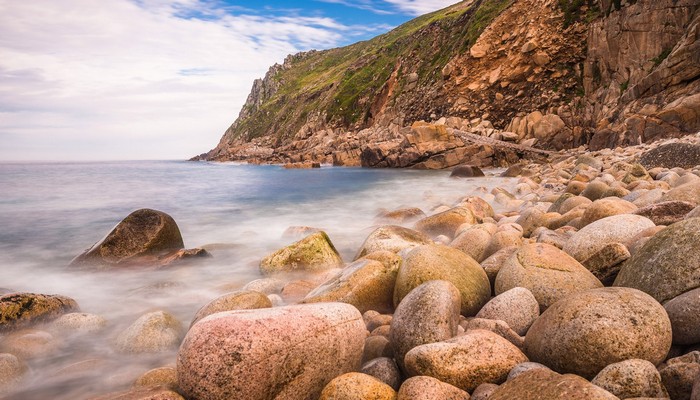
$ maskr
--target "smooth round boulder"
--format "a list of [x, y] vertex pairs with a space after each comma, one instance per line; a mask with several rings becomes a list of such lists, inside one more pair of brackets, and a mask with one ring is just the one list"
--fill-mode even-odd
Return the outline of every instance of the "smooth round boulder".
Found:
[[411, 249], [420, 245], [427, 244], [434, 242], [425, 234], [408, 228], [392, 225], [386, 225], [378, 228], [371, 233], [366, 239], [357, 254], [355, 260], [359, 259], [374, 252], [381, 251], [388, 251], [397, 253], [405, 249]]
[[194, 324], [201, 319], [207, 316], [218, 312], [248, 309], [271, 308], [272, 304], [271, 300], [264, 293], [253, 291], [236, 291], [221, 296], [211, 301], [198, 310], [193, 319], [190, 326]]
[[153, 353], [166, 351], [177, 347], [184, 333], [182, 325], [173, 315], [163, 311], [156, 311], [142, 316], [118, 336], [116, 340], [116, 346], [119, 351], [123, 353]]
[[622, 214], [603, 218], [587, 225], [573, 235], [564, 245], [563, 250], [574, 258], [580, 262], [587, 260], [607, 245], [611, 243], [619, 243], [626, 244], [639, 233], [655, 226], [654, 222], [643, 216], [630, 214]]
[[490, 395], [489, 400], [510, 400], [514, 399], [525, 400], [559, 399], [574, 400], [619, 400], [616, 396], [578, 376], [570, 374], [561, 375], [551, 370], [539, 368], [523, 373], [503, 384]]
[[663, 307], [650, 296], [638, 290], [629, 288], [599, 288], [569, 295], [551, 306], [532, 325], [525, 338], [525, 352], [532, 361], [544, 364], [558, 372], [565, 373], [573, 373], [590, 379], [608, 365], [628, 359], [636, 358], [646, 360], [656, 365], [665, 359], [671, 346], [671, 324]]
[[396, 391], [386, 384], [372, 376], [366, 374], [354, 372], [350, 372], [339, 376], [330, 381], [324, 388], [320, 395], [319, 400], [395, 400], [397, 396]]
[[697, 311], [700, 310], [700, 288], [696, 288], [674, 298], [665, 303], [664, 307], [668, 315], [671, 322], [673, 334], [673, 343], [677, 345], [688, 345], [700, 343], [700, 313]]
[[461, 313], [465, 316], [474, 316], [489, 299], [491, 290], [487, 275], [478, 263], [470, 257], [459, 250], [440, 245], [423, 245], [412, 250], [404, 259], [397, 276], [393, 299], [394, 305], [398, 306], [401, 301], [409, 292], [423, 283], [432, 280], [444, 280], [450, 282], [459, 290], [461, 297]]
[[398, 390], [401, 384], [401, 373], [396, 363], [392, 358], [386, 357], [377, 357], [363, 364], [360, 372], [372, 376], [393, 388], [394, 390]]
[[700, 179], [696, 179], [692, 181], [675, 187], [666, 193], [661, 197], [661, 201], [682, 201], [690, 203], [696, 205], [700, 205]]
[[0, 353], [10, 353], [24, 360], [35, 359], [48, 356], [54, 354], [60, 347], [64, 343], [48, 332], [34, 329], [24, 329], [5, 335], [0, 342]]
[[374, 310], [380, 312], [393, 312], [393, 291], [398, 271], [398, 265], [386, 265], [372, 259], [360, 259], [347, 266], [336, 275], [307, 294], [301, 303], [336, 302], [340, 302], [354, 305], [359, 311], [363, 313], [369, 310]]
[[510, 328], [521, 336], [525, 334], [531, 325], [540, 314], [540, 309], [537, 300], [529, 289], [521, 287], [516, 287], [502, 293], [489, 301], [476, 315], [477, 318], [481, 318], [497, 320], [501, 320], [507, 323]]
[[474, 224], [478, 221], [469, 207], [455, 207], [443, 212], [426, 217], [416, 222], [414, 229], [432, 237], [436, 237], [442, 235], [453, 238], [457, 229], [464, 224]]
[[602, 370], [592, 379], [591, 383], [604, 389], [622, 399], [638, 397], [661, 398], [668, 398], [668, 394], [663, 384], [659, 373], [654, 364], [646, 360], [635, 359], [631, 359], [608, 365]]
[[361, 313], [352, 305], [341, 303], [320, 303], [288, 306], [267, 309], [231, 311], [214, 314], [201, 320], [191, 328], [180, 347], [177, 364], [179, 387], [185, 397], [201, 399], [244, 398], [253, 400], [290, 398], [299, 399], [316, 399], [329, 381], [345, 373], [359, 370], [366, 331]]
[[461, 165], [454, 168], [450, 173], [450, 177], [462, 178], [471, 177], [481, 177], [485, 176], [483, 172], [480, 168], [476, 166], [465, 165]]
[[606, 217], [622, 214], [628, 214], [637, 210], [637, 206], [634, 204], [625, 200], [615, 197], [607, 197], [595, 201], [587, 206], [581, 218], [581, 226], [585, 226], [591, 223]]
[[491, 239], [491, 234], [483, 229], [471, 228], [458, 235], [448, 246], [458, 249], [471, 257], [478, 262], [484, 259], [484, 255]]
[[23, 376], [27, 369], [26, 365], [13, 354], [5, 353], [0, 353], [0, 395], [3, 393], [11, 390], [21, 381]]
[[527, 357], [515, 346], [497, 334], [483, 330], [472, 330], [465, 334], [446, 341], [422, 345], [414, 348], [405, 355], [405, 362], [407, 371], [410, 376], [424, 375], [430, 376], [469, 392], [473, 391], [478, 386], [483, 383], [500, 383], [505, 381], [510, 370], [517, 364], [528, 361]]
[[112, 266], [129, 265], [145, 257], [159, 256], [171, 252], [183, 249], [184, 245], [180, 231], [174, 219], [169, 215], [160, 211], [149, 209], [140, 209], [131, 213], [119, 223], [106, 237], [78, 256], [71, 261], [71, 266], [85, 266], [89, 265], [106, 266]]
[[490, 256], [481, 262], [481, 265], [488, 277], [491, 285], [493, 288], [495, 285], [495, 281], [499, 271], [507, 259], [509, 259], [518, 248], [519, 247], [511, 246], [500, 250]]
[[457, 288], [450, 282], [441, 280], [433, 280], [424, 283], [415, 288], [405, 297], [397, 307], [390, 325], [390, 334], [389, 338], [393, 348], [396, 361], [401, 368], [405, 370], [404, 359], [405, 354], [415, 347], [424, 344], [442, 341], [454, 337], [457, 333], [460, 317], [460, 294]]
[[10, 293], [0, 297], [0, 332], [21, 328], [39, 322], [43, 322], [55, 319], [66, 313], [80, 311], [77, 302], [70, 298], [64, 296], [29, 293]]
[[173, 367], [160, 367], [148, 371], [142, 375], [134, 382], [133, 387], [165, 386], [170, 389], [177, 389], [177, 370]]
[[53, 321], [52, 328], [59, 331], [70, 333], [95, 333], [104, 329], [107, 325], [107, 321], [105, 318], [98, 315], [85, 313], [70, 313], [65, 314]]
[[511, 380], [524, 373], [531, 370], [536, 369], [545, 369], [549, 370], [548, 366], [535, 362], [525, 362], [515, 366], [508, 374], [507, 380]]
[[341, 267], [344, 265], [342, 260], [327, 234], [323, 231], [319, 231], [308, 236], [267, 256], [260, 261], [260, 271], [264, 274], [272, 274], [282, 272], [294, 272], [298, 271], [307, 272], [319, 272]]
[[613, 285], [639, 289], [654, 297], [658, 302], [662, 303], [691, 290], [700, 287], [700, 253], [696, 250], [700, 248], [700, 218], [692, 218], [674, 224], [662, 230], [649, 239], [622, 267]]
[[463, 390], [454, 386], [429, 376], [416, 376], [405, 380], [398, 391], [398, 400], [433, 400], [437, 399], [446, 400], [462, 400], [469, 399], [469, 394]]
[[427, 216], [421, 209], [413, 207], [403, 208], [391, 211], [385, 210], [378, 213], [375, 219], [376, 221], [390, 223], [398, 223], [402, 224], [404, 223], [413, 222], [419, 219], [423, 218]]
[[543, 243], [534, 243], [521, 246], [513, 255], [504, 262], [495, 280], [495, 293], [499, 295], [516, 287], [523, 287], [528, 289], [536, 298], [541, 310], [545, 310], [560, 299], [570, 294], [590, 289], [602, 287], [600, 281], [589, 271], [577, 261], [566, 253], [554, 246]]
[[695, 208], [695, 204], [683, 201], [667, 201], [653, 204], [638, 209], [634, 213], [648, 218], [653, 221], [656, 225], [670, 225], [684, 219], [687, 214]]

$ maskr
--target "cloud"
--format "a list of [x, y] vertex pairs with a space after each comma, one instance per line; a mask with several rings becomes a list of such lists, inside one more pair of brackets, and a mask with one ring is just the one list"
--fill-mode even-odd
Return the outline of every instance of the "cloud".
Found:
[[449, 6], [458, 2], [454, 0], [385, 0], [385, 2], [391, 4], [401, 11], [414, 15], [420, 15], [441, 9]]

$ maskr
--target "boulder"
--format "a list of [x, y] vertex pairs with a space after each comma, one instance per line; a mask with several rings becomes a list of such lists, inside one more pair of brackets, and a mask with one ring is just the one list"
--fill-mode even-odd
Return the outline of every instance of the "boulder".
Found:
[[471, 257], [478, 262], [483, 260], [486, 250], [491, 240], [491, 234], [485, 230], [476, 228], [476, 227], [481, 225], [475, 225], [474, 227], [465, 231], [460, 234], [450, 243], [450, 247], [458, 249]]
[[397, 253], [405, 249], [411, 249], [420, 245], [434, 243], [426, 234], [410, 229], [393, 225], [382, 226], [373, 231], [366, 239], [360, 248], [354, 260], [356, 260], [376, 251], [389, 251]]
[[193, 319], [190, 326], [194, 324], [201, 319], [207, 316], [218, 312], [227, 311], [249, 309], [269, 308], [272, 307], [272, 303], [266, 295], [260, 292], [243, 290], [229, 293], [219, 297], [211, 301], [198, 310]]
[[602, 370], [592, 379], [591, 383], [604, 389], [622, 399], [638, 397], [661, 398], [668, 398], [668, 394], [662, 382], [661, 377], [654, 364], [646, 360], [634, 359], [630, 359], [608, 365]]
[[683, 201], [665, 201], [640, 208], [634, 212], [634, 214], [643, 216], [648, 218], [657, 225], [670, 225], [684, 219], [687, 214], [695, 208], [695, 204]]
[[91, 398], [91, 400], [185, 400], [182, 396], [175, 391], [163, 386], [149, 386], [147, 387], [137, 387], [123, 391], [110, 393], [100, 396]]
[[364, 364], [361, 369], [362, 373], [372, 376], [396, 390], [398, 390], [401, 385], [401, 373], [396, 363], [392, 358], [386, 357], [379, 357], [371, 360]]
[[393, 292], [399, 265], [385, 265], [378, 261], [367, 259], [360, 259], [347, 266], [336, 275], [307, 294], [301, 303], [338, 302], [351, 304], [363, 313], [369, 310], [373, 310], [381, 312], [393, 312]]
[[464, 224], [473, 224], [477, 222], [476, 218], [471, 210], [466, 207], [455, 207], [446, 211], [433, 215], [427, 217], [420, 220], [414, 225], [414, 229], [433, 237], [444, 235], [450, 238], [454, 238], [457, 228]]
[[524, 343], [524, 338], [510, 328], [507, 323], [501, 320], [486, 319], [474, 317], [475, 318], [468, 318], [459, 325], [467, 332], [477, 330], [484, 330], [492, 332], [502, 337], [518, 348], [521, 349]]
[[378, 214], [375, 219], [381, 222], [394, 223], [400, 223], [400, 224], [412, 222], [426, 217], [426, 215], [422, 210], [418, 208], [413, 207], [411, 208], [404, 208], [391, 211], [383, 211]]
[[540, 314], [538, 301], [528, 289], [521, 287], [516, 287], [502, 293], [491, 300], [477, 313], [476, 317], [503, 321], [520, 336], [524, 335], [535, 320]]
[[483, 383], [476, 388], [473, 392], [469, 400], [488, 400], [495, 390], [499, 388], [499, 385], [490, 383]]
[[700, 164], [700, 145], [687, 143], [669, 143], [647, 151], [640, 156], [640, 164], [649, 169], [657, 167], [669, 168], [669, 169], [678, 167], [688, 169]]
[[491, 287], [495, 287], [495, 281], [500, 270], [505, 262], [517, 251], [518, 247], [514, 246], [510, 246], [505, 248], [504, 248], [493, 254], [481, 262], [482, 267], [486, 273], [489, 279]]
[[404, 370], [404, 356], [412, 349], [420, 345], [437, 342], [449, 339], [456, 335], [460, 316], [460, 293], [456, 287], [449, 282], [441, 280], [433, 280], [424, 283], [412, 290], [399, 304], [390, 325], [390, 338], [397, 363]]
[[515, 366], [508, 374], [507, 380], [511, 380], [524, 373], [536, 369], [545, 369], [551, 371], [548, 367], [542, 364], [535, 362], [525, 362]]
[[357, 400], [361, 399], [374, 400], [394, 400], [398, 397], [395, 390], [381, 381], [370, 375], [355, 372], [351, 372], [339, 376], [330, 381], [324, 388], [320, 395], [319, 400]]
[[700, 179], [696, 179], [692, 181], [675, 187], [666, 193], [661, 197], [661, 201], [682, 201], [690, 203], [696, 206], [700, 205]]
[[630, 202], [616, 197], [607, 197], [595, 201], [586, 208], [581, 220], [581, 226], [585, 226], [591, 223], [606, 217], [622, 214], [630, 214], [637, 210], [637, 206]]
[[324, 303], [280, 307], [268, 309], [232, 311], [214, 314], [201, 320], [190, 329], [180, 348], [177, 364], [179, 386], [185, 397], [203, 399], [235, 398], [258, 399], [317, 399], [325, 386], [334, 378], [345, 373], [359, 370], [366, 330], [361, 313], [353, 306], [341, 303]]
[[381, 335], [371, 335], [365, 339], [365, 341], [362, 359], [362, 363], [381, 357], [393, 357], [394, 353], [393, 348], [387, 336]]
[[27, 370], [26, 365], [19, 359], [15, 355], [7, 353], [0, 353], [0, 395], [6, 392], [10, 391], [18, 385], [22, 379], [24, 374]]
[[160, 367], [148, 371], [135, 380], [133, 387], [164, 386], [173, 390], [177, 390], [177, 370], [173, 367]]
[[404, 381], [399, 390], [398, 395], [398, 400], [433, 400], [437, 399], [446, 400], [462, 400], [469, 399], [469, 393], [459, 388], [429, 376], [415, 376]]
[[11, 293], [0, 296], [0, 332], [21, 328], [39, 322], [49, 321], [67, 313], [80, 310], [75, 300], [64, 296], [27, 293]]
[[655, 226], [654, 222], [643, 216], [628, 214], [623, 214], [603, 218], [587, 225], [573, 235], [566, 243], [563, 248], [564, 251], [580, 262], [588, 259], [606, 246], [612, 243], [628, 244], [637, 234], [647, 229]]
[[55, 356], [56, 351], [65, 343], [58, 339], [48, 332], [34, 329], [24, 329], [12, 332], [4, 336], [0, 342], [0, 353], [10, 353], [24, 360], [28, 360]]
[[425, 282], [432, 280], [444, 280], [453, 284], [459, 291], [461, 295], [461, 314], [467, 316], [474, 316], [489, 299], [491, 290], [489, 281], [486, 274], [479, 264], [470, 257], [458, 250], [443, 245], [424, 245], [415, 248], [406, 256], [398, 273], [394, 290], [394, 305], [398, 306], [402, 299], [415, 288]]
[[588, 258], [582, 261], [582, 265], [588, 269], [597, 278], [606, 286], [612, 285], [621, 267], [622, 263], [631, 257], [631, 253], [624, 244], [613, 242], [605, 245], [595, 253]]
[[622, 267], [614, 283], [615, 286], [633, 287], [649, 294], [659, 302], [663, 303], [677, 296], [700, 286], [700, 254], [697, 250], [700, 246], [700, 218], [692, 218], [674, 224], [659, 232], [649, 239]]
[[476, 218], [478, 222], [482, 222], [486, 218], [493, 218], [495, 214], [493, 207], [486, 201], [480, 197], [476, 196], [471, 196], [462, 200], [459, 204], [460, 207], [464, 207], [469, 209]]
[[558, 372], [565, 373], [574, 373], [590, 380], [603, 369], [610, 364], [634, 358], [646, 360], [656, 365], [665, 359], [671, 345], [671, 325], [664, 308], [650, 296], [638, 290], [629, 288], [600, 288], [573, 294], [555, 303], [537, 319], [528, 332], [525, 339], [525, 351], [531, 360], [544, 364]]
[[179, 228], [173, 218], [167, 214], [160, 211], [148, 209], [141, 209], [131, 213], [116, 226], [106, 237], [78, 256], [71, 261], [71, 266], [87, 266], [91, 265], [104, 266], [120, 266], [154, 262], [158, 257], [185, 248]]
[[509, 380], [493, 392], [488, 400], [510, 400], [514, 399], [525, 400], [557, 399], [576, 400], [618, 400], [616, 396], [578, 376], [570, 374], [562, 375], [550, 370], [541, 368], [529, 371]]
[[454, 168], [451, 172], [450, 177], [481, 177], [485, 176], [481, 169], [476, 166], [465, 165], [461, 165]]
[[694, 384], [700, 374], [700, 364], [698, 360], [698, 352], [694, 351], [685, 355], [667, 360], [666, 365], [659, 366], [659, 372], [664, 386], [668, 392], [671, 399], [690, 399], [692, 394]]
[[516, 347], [505, 339], [489, 331], [475, 330], [446, 341], [418, 346], [407, 353], [405, 357], [405, 362], [408, 373], [412, 376], [421, 375], [430, 376], [469, 392], [473, 391], [478, 386], [483, 383], [500, 383], [505, 381], [509, 371], [517, 364], [527, 361], [527, 357]]
[[166, 312], [158, 311], [143, 315], [118, 336], [116, 340], [116, 346], [119, 351], [123, 353], [152, 353], [166, 351], [175, 348], [180, 344], [184, 331], [181, 323], [173, 316]]
[[700, 343], [700, 313], [697, 312], [700, 308], [700, 288], [696, 288], [680, 295], [663, 304], [671, 322], [673, 333], [673, 343], [677, 345], [688, 345]]
[[275, 252], [262, 259], [260, 263], [260, 269], [263, 274], [270, 274], [280, 272], [305, 271], [310, 272], [317, 272], [342, 267], [343, 263], [340, 256], [325, 232], [316, 232], [299, 241], [294, 243]]
[[495, 283], [495, 291], [498, 295], [516, 287], [521, 287], [529, 289], [537, 300], [541, 310], [545, 310], [557, 301], [570, 294], [590, 289], [602, 287], [600, 281], [580, 263], [566, 253], [553, 246], [543, 243], [525, 244], [514, 252], [512, 256], [505, 261], [497, 275]]
[[104, 329], [107, 324], [107, 320], [103, 317], [97, 315], [85, 313], [70, 313], [65, 314], [53, 321], [52, 328], [59, 331], [67, 333], [95, 333]]

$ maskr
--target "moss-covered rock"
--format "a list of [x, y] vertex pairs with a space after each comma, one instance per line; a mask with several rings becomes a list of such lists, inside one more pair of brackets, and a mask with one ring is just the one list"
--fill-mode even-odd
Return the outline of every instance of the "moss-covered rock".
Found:
[[15, 329], [41, 321], [45, 321], [57, 318], [66, 313], [80, 310], [75, 300], [64, 296], [27, 293], [12, 293], [0, 297], [0, 332], [8, 330]]
[[280, 272], [305, 271], [312, 272], [317, 272], [335, 268], [342, 267], [343, 263], [341, 258], [328, 236], [325, 232], [316, 232], [299, 241], [294, 243], [275, 252], [262, 259], [260, 263], [260, 269], [263, 274], [270, 274]]

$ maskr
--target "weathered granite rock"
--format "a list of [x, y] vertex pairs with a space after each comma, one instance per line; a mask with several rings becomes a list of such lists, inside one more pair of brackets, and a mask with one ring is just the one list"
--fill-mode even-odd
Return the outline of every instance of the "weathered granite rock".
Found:
[[0, 353], [0, 394], [12, 390], [22, 379], [27, 369], [26, 365], [19, 359], [15, 355], [7, 353]]
[[365, 340], [364, 348], [362, 358], [362, 363], [382, 357], [394, 357], [394, 352], [391, 343], [388, 338], [388, 336], [375, 334], [368, 337]]
[[10, 353], [24, 360], [36, 359], [55, 355], [56, 351], [65, 343], [58, 339], [48, 332], [34, 329], [24, 329], [22, 330], [14, 331], [4, 336], [0, 344], [0, 353]]
[[491, 287], [495, 287], [495, 281], [499, 271], [505, 262], [517, 251], [518, 247], [514, 246], [510, 246], [505, 248], [504, 248], [493, 254], [481, 262], [481, 265], [488, 277], [491, 285]]
[[393, 292], [398, 271], [398, 265], [385, 265], [378, 261], [367, 259], [360, 259], [347, 266], [336, 275], [310, 292], [301, 302], [306, 303], [331, 302], [339, 302], [351, 304], [363, 313], [369, 310], [374, 310], [380, 312], [393, 312]]
[[398, 392], [398, 400], [432, 400], [436, 399], [447, 400], [462, 400], [469, 399], [469, 393], [459, 388], [429, 376], [418, 376], [407, 379], [402, 384]]
[[390, 210], [384, 210], [378, 213], [374, 220], [383, 223], [400, 224], [412, 222], [426, 217], [427, 216], [421, 209], [413, 207], [404, 208], [388, 211]]
[[648, 218], [657, 225], [670, 225], [676, 222], [683, 220], [687, 214], [695, 208], [695, 204], [683, 201], [666, 201], [646, 206], [634, 211], [634, 214], [640, 215]]
[[451, 172], [450, 177], [456, 177], [460, 178], [465, 177], [481, 177], [485, 176], [483, 172], [480, 168], [476, 166], [465, 165], [461, 165], [454, 168]]
[[521, 336], [509, 327], [507, 323], [501, 320], [486, 319], [474, 317], [475, 318], [468, 318], [460, 323], [460, 327], [466, 332], [477, 330], [484, 330], [492, 332], [502, 337], [521, 350], [524, 343], [524, 337]]
[[342, 267], [343, 263], [338, 253], [325, 232], [317, 232], [301, 240], [279, 250], [262, 259], [260, 263], [260, 270], [265, 274], [270, 274], [278, 272], [305, 271], [316, 272]]
[[573, 235], [563, 248], [564, 251], [580, 262], [588, 259], [609, 244], [614, 243], [626, 244], [639, 233], [647, 229], [655, 226], [654, 222], [643, 216], [628, 214], [621, 214], [600, 219], [584, 227]]
[[696, 206], [700, 205], [700, 178], [673, 188], [661, 197], [661, 201], [684, 201], [695, 205]]
[[394, 400], [398, 397], [395, 390], [381, 381], [370, 375], [355, 372], [351, 372], [339, 376], [330, 381], [323, 389], [318, 399], [321, 400], [354, 400], [358, 399], [377, 400]]
[[685, 143], [669, 143], [645, 152], [640, 158], [640, 163], [648, 169], [656, 167], [671, 168], [679, 167], [688, 169], [700, 164], [700, 145]]
[[148, 209], [141, 209], [131, 213], [114, 228], [106, 237], [78, 256], [71, 262], [71, 266], [87, 266], [91, 265], [104, 266], [111, 266], [130, 265], [144, 261], [149, 262], [155, 261], [152, 257], [156, 257], [182, 249], [184, 245], [178, 226], [172, 217], [160, 211]]
[[663, 305], [667, 312], [672, 325], [673, 335], [673, 343], [677, 345], [687, 345], [700, 343], [700, 314], [696, 311], [700, 309], [700, 288], [696, 288], [680, 295], [670, 300]]
[[676, 223], [657, 233], [623, 265], [613, 285], [636, 288], [648, 293], [658, 301], [663, 303], [677, 296], [700, 286], [700, 255], [697, 251], [700, 246], [700, 218], [693, 218]]
[[173, 367], [160, 367], [148, 371], [142, 375], [135, 381], [133, 386], [136, 387], [163, 386], [173, 390], [177, 390], [177, 384], [178, 380], [177, 375], [177, 370]]
[[487, 248], [491, 240], [491, 235], [487, 230], [475, 228], [470, 228], [458, 235], [450, 244], [450, 246], [464, 252], [478, 262], [483, 260]]
[[486, 201], [480, 197], [476, 196], [471, 196], [462, 200], [459, 204], [460, 207], [468, 208], [480, 223], [486, 218], [493, 218], [495, 214], [493, 207]]
[[490, 257], [503, 249], [511, 247], [519, 247], [523, 242], [522, 232], [514, 230], [505, 230], [503, 231], [498, 231], [492, 235], [490, 242], [484, 253], [483, 257]]
[[395, 361], [389, 357], [379, 357], [371, 360], [364, 364], [361, 369], [362, 373], [372, 376], [391, 387], [395, 390], [399, 390], [401, 383], [401, 373]]
[[542, 364], [535, 362], [525, 362], [520, 364], [519, 364], [512, 368], [508, 375], [507, 380], [511, 380], [524, 373], [536, 369], [542, 369], [551, 370], [546, 366]]
[[603, 286], [599, 280], [576, 260], [561, 250], [553, 246], [542, 243], [522, 245], [511, 257], [506, 260], [498, 273], [495, 283], [495, 291], [498, 295], [516, 287], [524, 287], [531, 291], [538, 303], [541, 310], [545, 310], [557, 301], [570, 294]]
[[272, 307], [272, 303], [266, 295], [260, 292], [243, 290], [229, 293], [219, 297], [211, 301], [198, 310], [193, 319], [190, 326], [194, 324], [201, 319], [207, 316], [218, 312], [248, 309], [268, 308]]
[[602, 370], [590, 382], [604, 389], [622, 399], [638, 397], [661, 398], [668, 398], [668, 394], [662, 382], [661, 377], [654, 364], [646, 360], [634, 359], [630, 359], [608, 365]]
[[368, 236], [355, 257], [356, 260], [376, 251], [389, 251], [397, 253], [405, 249], [410, 249], [420, 245], [434, 243], [429, 237], [423, 233], [399, 226], [389, 225], [380, 227], [375, 230]]
[[521, 336], [525, 334], [536, 318], [540, 315], [538, 301], [528, 289], [521, 287], [516, 287], [502, 293], [491, 300], [477, 313], [476, 317], [504, 321], [516, 332]]
[[603, 218], [615, 215], [633, 213], [637, 208], [637, 206], [630, 202], [616, 197], [607, 197], [595, 201], [587, 207], [582, 217], [581, 225], [584, 226]]
[[202, 399], [237, 398], [244, 397], [248, 399], [317, 399], [326, 384], [336, 377], [345, 373], [359, 370], [366, 330], [361, 313], [353, 306], [341, 303], [323, 303], [280, 307], [269, 309], [233, 311], [214, 314], [201, 320], [191, 328], [180, 348], [177, 367], [180, 388], [186, 397]]
[[505, 381], [509, 371], [517, 364], [527, 361], [527, 357], [515, 346], [503, 338], [491, 332], [482, 330], [473, 330], [465, 334], [446, 341], [418, 346], [407, 353], [405, 359], [406, 368], [410, 376], [421, 375], [431, 376], [468, 392], [473, 390], [482, 383], [499, 383]]
[[448, 340], [456, 335], [459, 322], [461, 301], [458, 289], [450, 282], [439, 280], [433, 280], [421, 284], [406, 295], [397, 307], [391, 322], [390, 337], [396, 361], [401, 368], [405, 370], [404, 357], [410, 350], [420, 345]]
[[592, 384], [579, 376], [570, 374], [562, 375], [547, 369], [534, 369], [509, 380], [493, 392], [488, 400], [510, 400], [514, 399], [525, 400], [556, 399], [579, 400], [617, 400], [616, 396]]
[[491, 290], [488, 278], [486, 274], [479, 264], [470, 257], [458, 250], [443, 245], [423, 245], [414, 249], [406, 256], [397, 276], [394, 291], [393, 303], [396, 307], [409, 292], [423, 283], [432, 280], [444, 280], [453, 284], [459, 291], [461, 295], [461, 314], [467, 316], [473, 316], [489, 300]]
[[52, 328], [59, 331], [69, 333], [95, 333], [104, 329], [107, 324], [107, 320], [103, 317], [94, 314], [82, 313], [70, 313], [65, 314], [53, 321]]
[[667, 360], [665, 365], [659, 366], [659, 372], [663, 383], [671, 399], [690, 399], [692, 394], [694, 384], [700, 374], [700, 364], [699, 359], [700, 353], [696, 351], [684, 355]]
[[627, 247], [621, 243], [614, 242], [605, 245], [595, 253], [588, 258], [582, 261], [582, 265], [588, 269], [597, 278], [606, 286], [612, 285], [621, 267], [622, 263], [630, 258], [631, 254]]
[[0, 332], [23, 327], [42, 321], [48, 321], [57, 318], [66, 313], [77, 311], [79, 310], [78, 304], [72, 299], [64, 296], [27, 293], [13, 293], [0, 296]]
[[532, 360], [546, 365], [556, 371], [564, 373], [574, 373], [589, 379], [593, 377], [609, 364], [633, 358], [643, 359], [657, 364], [664, 360], [671, 346], [671, 326], [665, 311], [654, 299], [639, 290], [628, 288], [600, 288], [573, 294], [554, 304], [537, 319], [528, 332], [525, 339], [525, 351]]
[[483, 383], [476, 388], [472, 393], [470, 400], [488, 400], [495, 390], [499, 388], [499, 385], [490, 383]]
[[118, 336], [116, 340], [116, 346], [119, 351], [125, 353], [150, 353], [166, 351], [178, 347], [183, 336], [184, 330], [181, 323], [173, 316], [166, 312], [158, 311], [143, 315]]
[[477, 222], [476, 218], [470, 209], [466, 207], [455, 207], [446, 211], [433, 215], [427, 217], [420, 220], [414, 225], [414, 229], [433, 237], [444, 235], [450, 238], [453, 238], [457, 229], [464, 224], [473, 224]]

